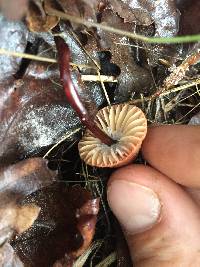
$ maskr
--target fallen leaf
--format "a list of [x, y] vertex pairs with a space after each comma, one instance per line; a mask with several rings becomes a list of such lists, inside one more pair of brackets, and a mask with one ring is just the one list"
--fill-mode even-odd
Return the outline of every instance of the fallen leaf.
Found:
[[[11, 257], [10, 262], [11, 260], [15, 261], [15, 257], [7, 244], [8, 242], [14, 234], [20, 234], [30, 228], [37, 218], [40, 211], [40, 207], [32, 203], [28, 204], [20, 204], [24, 197], [31, 193], [36, 191], [51, 184], [55, 180], [56, 172], [50, 170], [47, 166], [47, 160], [39, 158], [31, 158], [33, 159], [28, 159], [10, 166], [0, 169], [0, 247], [1, 245], [0, 254], [0, 263], [7, 264], [7, 256]], [[14, 264], [9, 266], [15, 266]]]
[[[118, 84], [114, 94], [115, 94], [115, 100], [120, 102], [125, 101], [130, 98], [131, 94], [134, 92], [140, 92], [144, 93], [148, 90], [152, 83], [152, 78], [149, 69], [140, 66], [135, 62], [132, 47], [135, 44], [127, 37], [122, 37], [114, 33], [106, 32], [100, 29], [98, 29], [96, 34], [97, 38], [90, 37], [86, 46], [85, 45], [86, 50], [92, 53], [95, 51], [99, 51], [100, 60], [101, 66], [101, 72], [106, 75], [112, 75], [117, 76]], [[111, 11], [113, 10], [106, 9], [102, 14], [101, 23], [105, 23], [111, 26], [114, 26], [122, 30], [133, 31], [136, 26], [132, 23], [125, 23], [123, 19], [116, 14]]]
[[53, 1], [47, 0], [42, 1], [38, 0], [34, 0], [29, 3], [29, 8], [27, 13], [26, 20], [29, 30], [33, 32], [47, 32], [53, 28], [58, 24], [59, 20], [59, 18], [55, 16], [51, 16], [46, 14], [44, 9], [43, 6], [48, 5], [50, 1], [52, 6], [53, 5]]
[[[78, 118], [67, 102], [62, 86], [60, 84], [58, 66], [45, 63], [32, 62], [29, 66], [21, 80], [13, 77], [6, 79], [0, 80], [0, 140], [1, 144], [0, 149], [0, 166], [12, 163], [24, 157], [36, 154], [45, 148], [59, 141], [65, 135], [69, 135], [68, 141], [74, 138], [73, 131], [80, 126], [80, 122]], [[104, 99], [100, 84], [88, 83], [90, 84], [83, 84], [83, 89], [87, 96], [85, 101], [94, 106], [98, 106], [102, 104]], [[81, 47], [77, 44], [72, 46], [72, 58], [74, 58], [76, 52], [80, 51], [80, 59], [82, 55], [86, 65], [89, 60]], [[41, 48], [38, 48], [38, 53], [41, 53], [50, 47], [46, 43], [42, 42]], [[64, 34], [69, 37], [69, 46], [76, 43], [71, 35]], [[47, 56], [54, 54], [51, 49]], [[77, 83], [75, 75], [73, 81]]]
[[92, 240], [95, 230], [96, 218], [99, 208], [99, 199], [93, 199], [90, 192], [78, 186], [71, 187], [67, 187], [63, 184], [55, 184], [49, 187], [36, 192], [30, 196], [29, 195], [23, 203], [34, 203], [42, 208], [38, 218], [32, 228], [25, 232], [11, 243], [17, 253], [25, 264], [40, 267], [51, 266], [58, 260], [63, 258], [68, 259], [68, 262], [72, 262], [82, 253], [88, 248]]
[[73, 16], [83, 17], [87, 20], [88, 19], [95, 21], [96, 21], [96, 13], [98, 6], [98, 1], [93, 0], [93, 1], [89, 3], [89, 2], [82, 0], [75, 0], [77, 1], [71, 0], [66, 1], [64, 0], [56, 0], [57, 4], [58, 2], [59, 4], [66, 13]]
[[183, 35], [187, 35], [198, 34], [200, 31], [200, 27], [199, 23], [200, 17], [200, 11], [199, 13], [200, 7], [200, 3], [198, 0], [194, 0], [186, 1], [181, 0], [179, 1], [178, 2], [178, 7], [181, 13], [180, 22], [180, 27], [179, 34]]
[[0, 266], [5, 267], [24, 267], [24, 265], [14, 251], [11, 245], [7, 243], [0, 247]]
[[109, 0], [110, 4], [111, 2], [112, 9], [128, 22], [136, 22], [136, 24], [149, 25], [153, 22], [155, 23], [155, 36], [160, 36], [164, 37], [176, 35], [179, 29], [179, 13], [176, 8], [176, 4], [175, 1], [169, 0], [162, 0], [158, 1], [152, 0], [139, 0], [141, 1], [135, 0]]
[[[24, 52], [27, 44], [28, 34], [28, 32], [25, 26], [22, 22], [13, 22], [6, 20], [1, 14], [0, 16], [0, 48], [17, 52]], [[0, 55], [0, 82], [4, 79], [6, 79], [14, 74], [18, 71], [21, 62], [20, 58], [4, 56], [5, 55]]]
[[24, 160], [18, 163], [0, 169], [0, 207], [1, 209], [8, 205], [12, 203], [18, 203], [24, 196], [28, 195], [37, 190], [41, 189], [41, 188], [50, 184], [55, 180], [56, 176], [56, 172], [50, 170], [47, 165], [48, 161], [44, 159], [40, 158], [32, 158], [30, 159]]
[[191, 118], [188, 124], [191, 125], [200, 125], [200, 112], [198, 113]]
[[0, 83], [0, 140], [1, 144], [0, 149], [0, 164], [3, 165], [9, 164], [23, 157], [39, 151], [43, 147], [53, 144], [63, 136], [71, 131], [79, 124], [79, 122], [76, 116], [65, 100], [65, 96], [62, 87], [54, 83], [53, 80], [56, 79], [54, 71], [52, 76], [52, 70], [47, 71], [47, 65], [33, 64], [28, 74], [22, 79], [16, 80], [13, 78]]

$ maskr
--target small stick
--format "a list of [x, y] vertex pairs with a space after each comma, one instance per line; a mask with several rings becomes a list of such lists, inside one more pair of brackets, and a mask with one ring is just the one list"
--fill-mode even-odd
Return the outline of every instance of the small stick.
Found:
[[173, 86], [178, 84], [184, 77], [186, 73], [190, 66], [197, 64], [200, 60], [200, 50], [198, 49], [197, 51], [190, 55], [177, 67], [175, 67], [171, 74], [164, 80], [163, 84], [159, 89], [153, 96], [153, 98], [159, 96], [166, 91], [167, 91]]
[[[13, 57], [22, 58], [44, 62], [53, 63], [57, 63], [57, 59], [49, 58], [35, 55], [26, 53], [22, 53], [11, 51], [10, 51], [3, 49], [0, 48], [0, 55], [13, 56]], [[98, 76], [100, 75], [87, 75], [82, 74], [81, 76], [81, 80], [87, 82], [107, 82], [116, 83], [118, 82], [115, 78], [114, 76], [110, 76], [102, 75]], [[86, 65], [82, 64], [78, 64], [70, 62], [69, 64], [72, 66], [76, 66], [80, 68], [95, 69], [94, 66]], [[101, 77], [101, 80], [100, 78]]]
[[70, 52], [69, 48], [62, 38], [58, 36], [55, 36], [55, 41], [58, 53], [58, 60], [60, 71], [60, 76], [67, 99], [72, 107], [77, 113], [82, 123], [90, 130], [93, 135], [101, 140], [101, 142], [106, 144], [110, 146], [111, 145], [115, 143], [115, 141], [102, 131], [95, 123], [91, 118], [83, 104], [73, 83], [71, 79], [69, 60], [70, 60]]
[[81, 80], [83, 81], [90, 82], [104, 82], [102, 83], [108, 82], [117, 83], [117, 81], [114, 76], [112, 76], [100, 75], [100, 78], [99, 75], [87, 75], [82, 74], [81, 76]]

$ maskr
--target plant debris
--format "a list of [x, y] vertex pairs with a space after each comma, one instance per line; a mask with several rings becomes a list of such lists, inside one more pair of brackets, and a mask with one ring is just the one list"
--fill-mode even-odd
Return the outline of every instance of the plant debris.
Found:
[[[124, 238], [108, 207], [106, 199], [106, 187], [108, 179], [113, 170], [108, 168], [91, 167], [82, 162], [77, 145], [81, 139], [83, 125], [70, 105], [75, 106], [67, 99], [62, 84], [66, 91], [73, 84], [84, 108], [83, 113], [87, 115], [87, 121], [93, 121], [98, 110], [107, 109], [116, 105], [137, 105], [144, 113], [149, 124], [179, 124], [198, 123], [200, 108], [200, 85], [199, 43], [170, 44], [174, 36], [196, 34], [200, 32], [199, 23], [199, 0], [162, 0], [158, 2], [151, 0], [100, 0], [79, 0], [75, 1], [53, 0], [21, 0], [17, 1], [11, 0], [0, 0], [0, 79], [0, 189], [0, 265], [12, 267], [40, 267], [103, 266], [107, 265], [127, 267], [131, 266], [128, 252]], [[71, 56], [70, 62], [66, 62], [65, 54], [54, 41], [59, 39], [68, 46]], [[148, 42], [157, 36], [157, 44]], [[66, 82], [66, 72], [72, 77]], [[136, 162], [143, 162], [139, 154]], [[165, 43], [163, 37], [168, 37], [169, 43]]]
[[67, 262], [71, 266], [77, 257], [83, 253], [90, 245], [95, 232], [95, 228], [99, 206], [99, 199], [92, 198], [91, 193], [84, 189], [78, 186], [76, 186], [69, 188], [63, 184], [57, 184], [41, 190], [31, 195], [24, 200], [23, 204], [28, 203], [35, 203], [41, 207], [41, 212], [34, 226], [27, 232], [17, 237], [17, 239], [13, 240], [12, 244], [20, 257], [28, 266], [52, 266], [54, 262], [61, 261]]

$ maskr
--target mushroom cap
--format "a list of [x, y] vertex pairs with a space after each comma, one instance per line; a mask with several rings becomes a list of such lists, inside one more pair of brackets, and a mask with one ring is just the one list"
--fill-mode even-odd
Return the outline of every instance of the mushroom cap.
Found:
[[101, 129], [116, 142], [110, 146], [103, 143], [97, 138], [93, 136], [91, 132], [87, 130], [78, 145], [79, 153], [82, 160], [87, 164], [92, 166], [101, 167], [119, 167], [127, 164], [133, 160], [137, 155], [141, 146], [142, 142], [146, 135], [147, 131], [147, 121], [145, 116], [143, 112], [137, 107], [133, 105], [125, 103], [126, 104], [117, 104], [103, 108], [104, 109], [99, 110], [95, 118], [95, 122], [98, 126]]

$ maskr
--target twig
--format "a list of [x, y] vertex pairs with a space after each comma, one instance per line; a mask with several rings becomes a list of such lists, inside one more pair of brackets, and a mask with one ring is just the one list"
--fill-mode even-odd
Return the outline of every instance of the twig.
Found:
[[102, 88], [107, 101], [109, 106], [111, 106], [110, 100], [108, 95], [103, 81], [102, 82], [100, 71], [97, 71], [97, 72], [101, 85]]
[[86, 75], [82, 74], [81, 76], [81, 80], [83, 81], [94, 82], [104, 82], [102, 83], [109, 82], [116, 83], [118, 82], [117, 79], [116, 80], [114, 76], [99, 75], [101, 76], [97, 75]]
[[121, 30], [104, 24], [94, 23], [96, 22], [87, 21], [81, 18], [69, 15], [63, 12], [61, 12], [53, 8], [48, 6], [47, 8], [46, 6], [46, 12], [47, 14], [56, 16], [66, 20], [69, 20], [75, 23], [84, 25], [88, 27], [94, 27], [110, 32], [120, 35], [130, 37], [128, 38], [140, 40], [149, 43], [178, 43], [195, 42], [200, 41], [200, 34], [196, 35], [179, 36], [173, 37], [147, 37], [142, 35], [136, 34], [126, 31]]
[[185, 76], [186, 72], [189, 68], [191, 66], [197, 64], [200, 60], [200, 52], [198, 49], [197, 51], [187, 57], [186, 58], [179, 66], [174, 68], [171, 74], [164, 80], [163, 84], [153, 97], [156, 97], [160, 95], [164, 92], [168, 90], [173, 86], [177, 85]]
[[[185, 84], [184, 85], [173, 88], [165, 92], [163, 92], [158, 96], [165, 96], [171, 93], [173, 93], [183, 90], [185, 90], [191, 87], [196, 86], [199, 84], [200, 84], [200, 79], [196, 79], [195, 81]], [[137, 99], [129, 101], [130, 104], [137, 104], [145, 102], [143, 101], [147, 102], [155, 99], [154, 95], [152, 95], [148, 97], [142, 97], [141, 99]]]
[[[0, 54], [4, 55], [17, 57], [22, 58], [27, 58], [27, 59], [39, 61], [51, 63], [58, 63], [56, 59], [43, 57], [25, 53], [20, 53], [12, 51], [8, 51], [4, 49], [0, 49]], [[83, 75], [85, 74], [81, 75], [81, 79], [82, 81], [95, 82], [106, 82], [117, 83], [117, 81], [114, 76], [110, 76], [102, 75], [99, 77], [99, 75]], [[77, 64], [70, 62], [70, 63], [71, 66], [75, 66], [81, 68], [95, 68], [92, 66], [81, 64]]]

